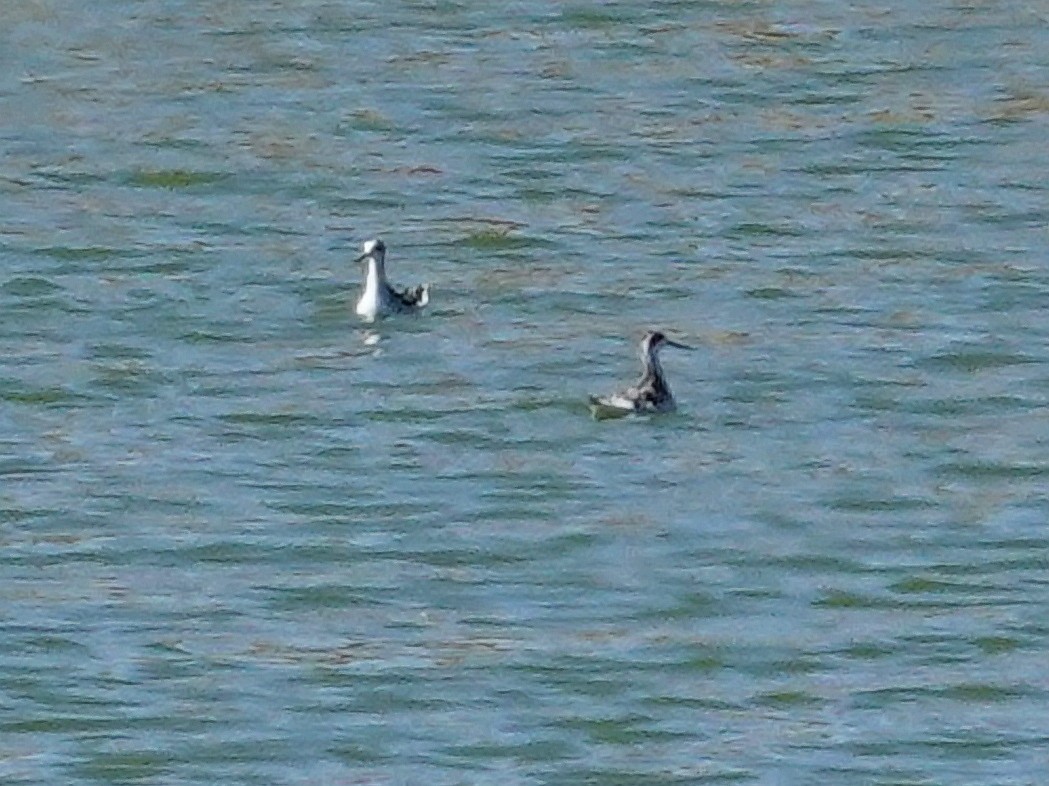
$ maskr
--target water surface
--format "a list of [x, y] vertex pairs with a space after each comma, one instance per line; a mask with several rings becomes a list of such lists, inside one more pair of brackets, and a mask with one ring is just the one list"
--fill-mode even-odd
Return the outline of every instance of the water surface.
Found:
[[[1008, 784], [1040, 782], [1049, 748], [1046, 707], [1049, 336], [1044, 124], [1049, 113], [1049, 37], [1042, 12], [1027, 4], [914, 3], [859, 7], [830, 3], [242, 3], [98, 2], [82, 8], [47, 1], [7, 6], [0, 55], [0, 483], [0, 778], [7, 784], [401, 784]], [[585, 398], [633, 378], [636, 340], [653, 326], [701, 348], [664, 357], [682, 411], [664, 419], [594, 422]], [[359, 242], [381, 233], [396, 282], [435, 281], [430, 313], [366, 327], [353, 317]]]

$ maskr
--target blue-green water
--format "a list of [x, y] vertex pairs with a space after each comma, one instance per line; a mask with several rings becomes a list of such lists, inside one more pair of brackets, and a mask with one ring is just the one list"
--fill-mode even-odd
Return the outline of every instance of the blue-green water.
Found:
[[[465, 2], [38, 2], [4, 4], [0, 51], [0, 778], [4, 784], [982, 784], [1041, 784], [1049, 757], [1049, 491], [1049, 249], [1045, 130], [1049, 115], [1049, 19], [1038, 4], [944, 2], [857, 6], [828, 2], [473, 3]], [[634, 379], [636, 340], [653, 326], [700, 348], [664, 357], [681, 412], [663, 419], [593, 422], [585, 397]], [[436, 282], [429, 313], [366, 328], [353, 315], [360, 241], [382, 234], [396, 283]]]

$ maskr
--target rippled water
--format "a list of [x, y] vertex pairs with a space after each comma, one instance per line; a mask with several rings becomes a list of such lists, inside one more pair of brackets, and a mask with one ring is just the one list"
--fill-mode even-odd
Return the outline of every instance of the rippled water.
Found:
[[[1032, 784], [1042, 782], [1049, 753], [1045, 654], [1049, 643], [1049, 417], [1049, 252], [1045, 136], [1049, 107], [1049, 26], [1040, 5], [1023, 3], [639, 2], [578, 3], [358, 2], [37, 2], [5, 4], [0, 48], [0, 708], [0, 779], [3, 783], [312, 784]], [[701, 348], [663, 358], [682, 410], [664, 419], [594, 422], [584, 398], [634, 378], [636, 340], [652, 325]], [[431, 311], [366, 328], [353, 317], [359, 242], [382, 233], [396, 282], [436, 282]]]

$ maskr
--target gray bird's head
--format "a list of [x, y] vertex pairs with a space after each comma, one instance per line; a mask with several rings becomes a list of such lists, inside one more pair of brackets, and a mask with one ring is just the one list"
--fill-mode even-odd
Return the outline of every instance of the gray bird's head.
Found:
[[686, 350], [692, 350], [693, 348], [667, 338], [661, 331], [648, 331], [642, 340], [641, 345], [641, 355], [643, 359], [656, 358], [660, 350], [665, 346], [669, 346]]

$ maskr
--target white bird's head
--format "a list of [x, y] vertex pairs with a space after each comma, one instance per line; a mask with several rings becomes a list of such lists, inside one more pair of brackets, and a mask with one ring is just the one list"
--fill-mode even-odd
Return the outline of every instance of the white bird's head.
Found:
[[355, 261], [360, 262], [373, 257], [380, 265], [384, 260], [386, 249], [384, 242], [378, 238], [366, 240], [362, 245], [362, 253]]

